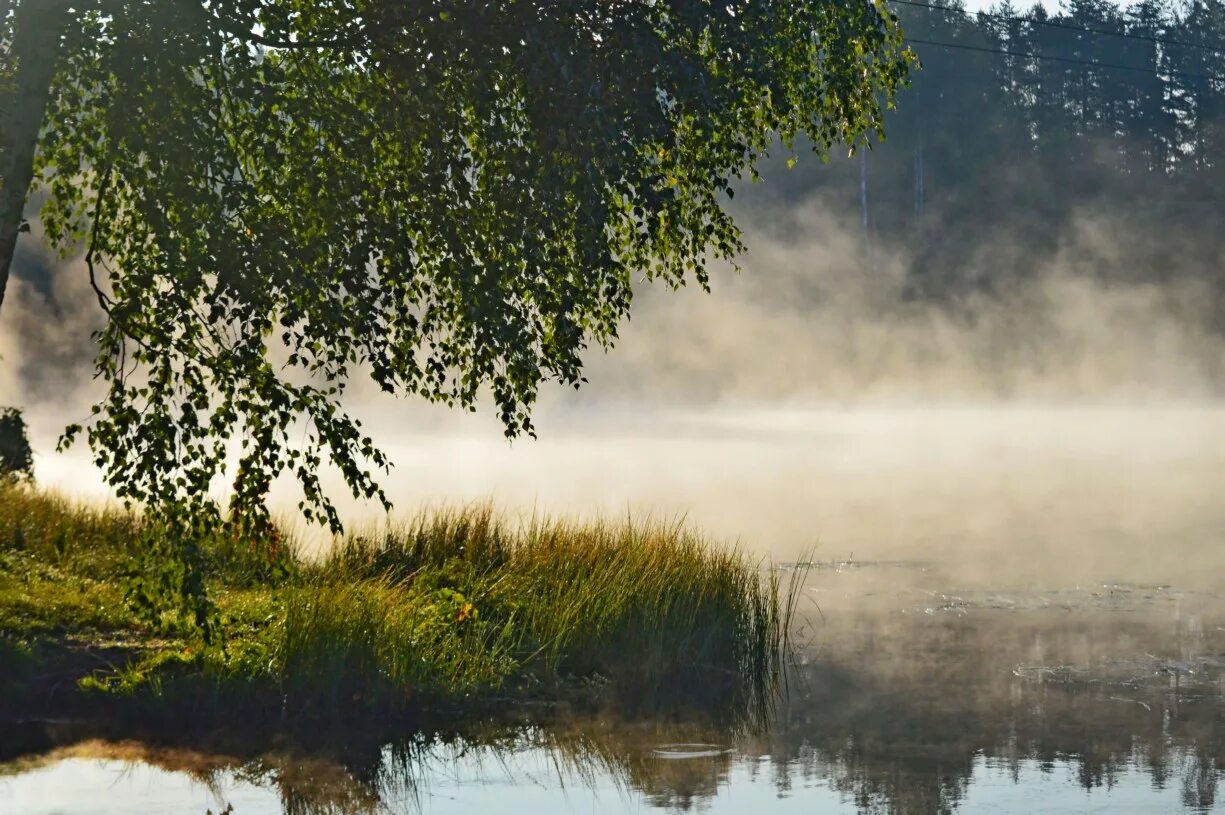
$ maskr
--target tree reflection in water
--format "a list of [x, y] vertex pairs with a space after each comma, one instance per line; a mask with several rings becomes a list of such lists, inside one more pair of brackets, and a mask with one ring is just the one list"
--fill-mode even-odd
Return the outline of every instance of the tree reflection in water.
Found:
[[[277, 791], [282, 812], [295, 815], [436, 809], [435, 791], [493, 775], [513, 784], [615, 789], [650, 806], [679, 810], [702, 809], [739, 783], [768, 784], [777, 795], [802, 798], [816, 787], [834, 791], [852, 808], [867, 812], [956, 812], [988, 769], [1022, 785], [1043, 777], [1091, 791], [1111, 789], [1124, 774], [1143, 772], [1154, 790], [1169, 790], [1191, 811], [1214, 809], [1225, 756], [1222, 684], [1225, 679], [1225, 616], [1211, 596], [1189, 596], [1163, 588], [1118, 587], [1058, 594], [890, 594], [879, 608], [838, 609], [811, 620], [815, 636], [766, 729], [739, 717], [670, 716], [632, 721], [559, 709], [455, 732], [436, 729], [389, 741], [385, 734], [318, 734], [311, 744], [244, 745], [226, 752], [181, 746], [160, 747], [124, 742], [83, 742], [8, 766], [9, 775], [75, 755], [99, 756], [174, 769], [220, 789], [243, 781]], [[679, 760], [659, 747], [680, 744], [727, 745], [733, 751]]]

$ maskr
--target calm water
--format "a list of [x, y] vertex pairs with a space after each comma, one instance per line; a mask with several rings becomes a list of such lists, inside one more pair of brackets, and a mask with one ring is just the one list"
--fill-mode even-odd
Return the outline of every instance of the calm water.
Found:
[[[764, 732], [692, 721], [621, 722], [556, 712], [547, 725], [490, 728], [466, 733], [413, 734], [381, 748], [313, 753], [289, 749], [221, 755], [190, 744], [167, 750], [126, 742], [76, 741], [63, 728], [60, 748], [0, 767], [0, 813], [6, 815], [182, 813], [292, 813], [905, 812], [1225, 812], [1225, 605], [1221, 588], [1225, 530], [1225, 413], [1200, 410], [920, 415], [707, 419], [663, 440], [613, 434], [592, 468], [611, 457], [614, 443], [639, 445], [641, 472], [659, 471], [665, 452], [707, 451], [674, 467], [668, 500], [688, 483], [691, 519], [722, 531], [755, 502], [762, 512], [751, 527], [775, 561], [809, 557], [798, 631], [802, 657], [772, 725]], [[633, 483], [628, 470], [613, 471], [613, 486]]]

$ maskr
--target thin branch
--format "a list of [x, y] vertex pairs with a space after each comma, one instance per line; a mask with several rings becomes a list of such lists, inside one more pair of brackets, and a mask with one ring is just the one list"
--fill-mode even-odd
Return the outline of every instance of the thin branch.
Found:
[[96, 200], [96, 204], [93, 216], [88, 247], [85, 257], [91, 287], [95, 293], [99, 304], [108, 317], [112, 317], [111, 299], [100, 287], [98, 283], [95, 268], [95, 257], [103, 216], [105, 199], [110, 185], [113, 173], [113, 165], [108, 164], [102, 174]]

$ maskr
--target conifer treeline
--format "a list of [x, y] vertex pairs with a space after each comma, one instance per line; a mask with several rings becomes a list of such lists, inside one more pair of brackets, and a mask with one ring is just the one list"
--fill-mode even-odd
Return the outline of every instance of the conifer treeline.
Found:
[[[864, 161], [845, 161], [817, 173], [778, 174], [777, 179], [796, 198], [816, 192], [866, 224], [868, 240], [906, 249], [918, 287], [933, 292], [1025, 274], [1058, 246], [1079, 213], [1108, 212], [1124, 240], [1147, 239], [1135, 262], [1103, 273], [1147, 278], [1177, 269], [1203, 276], [1219, 276], [1225, 241], [1225, 4], [1222, 0], [1148, 0], [1121, 6], [1106, 0], [1070, 0], [1054, 15], [1038, 4], [1026, 12], [1005, 1], [982, 14], [964, 13], [959, 0], [931, 0], [933, 5], [895, 4], [906, 34], [923, 65], [887, 120], [887, 142], [875, 146]], [[1010, 250], [982, 260], [985, 246], [1008, 245]]]

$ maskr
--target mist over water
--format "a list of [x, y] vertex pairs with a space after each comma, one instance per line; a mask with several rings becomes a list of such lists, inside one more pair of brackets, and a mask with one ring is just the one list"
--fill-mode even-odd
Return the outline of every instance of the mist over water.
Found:
[[[674, 293], [644, 285], [617, 349], [589, 354], [589, 384], [579, 392], [546, 390], [536, 415], [540, 439], [503, 440], [496, 419], [382, 397], [366, 382], [356, 381], [347, 401], [396, 464], [384, 483], [401, 513], [436, 504], [488, 499], [517, 514], [677, 516], [717, 537], [781, 562], [801, 557], [932, 560], [959, 582], [1062, 584], [1107, 577], [1201, 584], [1214, 580], [1225, 511], [1219, 507], [1225, 460], [1225, 342], [1194, 282], [1105, 284], [1102, 273], [1129, 262], [1124, 245], [1140, 239], [1090, 212], [1050, 263], [1007, 290], [933, 302], [910, 294], [903, 256], [866, 246], [855, 226], [818, 199], [784, 209], [763, 193], [742, 207], [748, 252], [741, 272], [715, 269], [709, 295], [693, 288]], [[80, 265], [26, 255], [42, 272], [19, 280], [0, 324], [0, 401], [23, 406], [30, 422], [40, 483], [99, 497], [107, 492], [83, 448], [58, 456], [53, 442], [65, 423], [83, 419], [97, 393], [90, 376], [89, 330], [96, 320]], [[377, 521], [375, 508], [343, 500], [345, 490], [334, 474], [327, 479], [350, 523]], [[291, 515], [296, 493], [285, 481], [274, 488], [274, 506]]]
[[[806, 563], [795, 634], [802, 651], [790, 693], [767, 734], [682, 722], [615, 725], [564, 715], [547, 727], [429, 741], [406, 761], [393, 747], [332, 766], [278, 756], [246, 760], [204, 754], [206, 772], [155, 751], [134, 755], [126, 745], [78, 746], [0, 780], [0, 811], [51, 812], [58, 806], [109, 814], [235, 804], [237, 812], [683, 811], [965, 812], [1026, 810], [1039, 794], [1047, 812], [1215, 810], [1221, 773], [1220, 688], [1225, 676], [1225, 603], [1221, 602], [1225, 532], [1225, 343], [1195, 282], [1105, 284], [1103, 270], [1129, 261], [1101, 216], [1088, 217], [1055, 262], [1008, 289], [933, 302], [909, 291], [904, 258], [864, 246], [854, 227], [816, 203], [781, 212], [764, 205], [747, 207], [749, 251], [740, 274], [718, 269], [710, 292], [643, 289], [617, 350], [592, 355], [583, 391], [547, 391], [535, 416], [540, 438], [506, 442], [494, 417], [387, 399], [357, 381], [348, 402], [396, 464], [384, 482], [399, 511], [485, 499], [514, 515], [674, 517], [776, 565]], [[51, 452], [63, 423], [85, 417], [93, 392], [80, 270], [67, 263], [40, 284], [22, 283], [0, 321], [0, 400], [27, 408], [40, 483], [90, 497], [108, 494], [84, 451]], [[383, 521], [373, 506], [341, 500], [343, 514], [354, 527]], [[272, 501], [291, 518], [292, 485], [277, 483]], [[690, 743], [716, 748], [691, 759], [661, 758]], [[311, 546], [327, 545], [325, 535], [305, 530]]]

